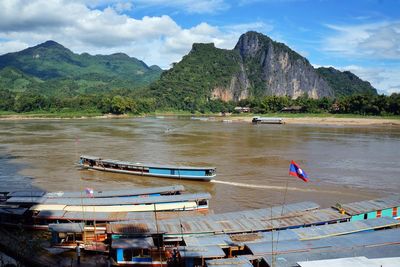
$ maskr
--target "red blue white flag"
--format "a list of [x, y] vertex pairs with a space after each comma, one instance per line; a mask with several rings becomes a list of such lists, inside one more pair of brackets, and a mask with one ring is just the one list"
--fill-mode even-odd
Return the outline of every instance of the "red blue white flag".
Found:
[[94, 191], [92, 188], [85, 188], [85, 190], [86, 194], [90, 196], [91, 197], [93, 197]]
[[292, 160], [290, 166], [289, 171], [289, 175], [297, 177], [301, 179], [305, 182], [308, 182], [308, 176], [306, 172], [302, 170], [298, 164]]

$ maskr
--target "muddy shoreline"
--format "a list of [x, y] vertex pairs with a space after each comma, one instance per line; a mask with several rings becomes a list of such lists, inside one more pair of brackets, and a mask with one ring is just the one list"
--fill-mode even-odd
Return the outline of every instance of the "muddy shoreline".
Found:
[[[283, 122], [286, 124], [323, 125], [346, 126], [346, 125], [353, 126], [400, 126], [400, 119], [391, 119], [378, 117], [376, 118], [372, 118], [368, 117], [364, 118], [355, 117], [351, 118], [325, 117], [317, 117], [306, 116], [302, 117], [282, 117]], [[88, 119], [121, 119], [141, 117], [161, 117], [191, 116], [178, 114], [176, 115], [171, 114], [163, 115], [163, 114], [140, 116], [133, 116], [125, 114], [120, 115], [106, 114], [105, 115], [95, 116], [60, 117], [33, 116], [25, 115], [6, 115], [0, 116], [0, 121], [38, 120], [66, 120], [77, 119], [81, 120]], [[253, 116], [210, 116], [208, 115], [203, 117], [208, 121], [219, 121], [228, 123], [235, 122], [251, 123]]]
[[[396, 119], [374, 118], [347, 118], [325, 117], [309, 117], [282, 117], [283, 122], [286, 124], [299, 124], [322, 125], [328, 125], [343, 126], [347, 125], [360, 126], [370, 126], [374, 125], [389, 126], [400, 126], [400, 120]], [[231, 117], [219, 117], [216, 119], [226, 122], [242, 122], [251, 123], [253, 117], [237, 116]]]

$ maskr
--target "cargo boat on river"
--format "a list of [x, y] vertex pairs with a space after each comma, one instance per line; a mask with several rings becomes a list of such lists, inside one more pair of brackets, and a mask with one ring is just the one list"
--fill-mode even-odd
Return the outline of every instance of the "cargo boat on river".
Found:
[[209, 181], [216, 176], [216, 171], [215, 167], [199, 167], [177, 166], [146, 165], [146, 164], [108, 159], [103, 159], [99, 157], [81, 155], [79, 163], [79, 166], [84, 169], [113, 172], [143, 176], [149, 176], [167, 178], [183, 179], [196, 180]]
[[252, 119], [252, 123], [255, 124], [283, 124], [284, 122], [282, 118], [268, 117], [253, 117]]

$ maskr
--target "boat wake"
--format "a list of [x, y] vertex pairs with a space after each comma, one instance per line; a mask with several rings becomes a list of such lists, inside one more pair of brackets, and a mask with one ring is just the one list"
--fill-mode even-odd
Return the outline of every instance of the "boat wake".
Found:
[[[284, 186], [276, 186], [262, 185], [248, 184], [235, 182], [231, 182], [218, 180], [212, 180], [209, 182], [220, 184], [224, 184], [233, 186], [249, 188], [266, 189], [286, 190], [286, 187]], [[298, 191], [309, 192], [316, 191], [320, 192], [320, 190], [313, 189], [309, 188], [301, 188], [291, 187], [287, 187], [287, 190], [294, 191]]]

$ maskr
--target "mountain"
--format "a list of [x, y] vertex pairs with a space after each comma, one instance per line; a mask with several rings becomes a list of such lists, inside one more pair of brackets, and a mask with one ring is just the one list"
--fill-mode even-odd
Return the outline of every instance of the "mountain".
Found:
[[354, 74], [349, 71], [344, 71], [342, 72], [332, 67], [327, 68], [321, 67], [316, 69], [319, 74], [326, 80], [334, 91], [336, 96], [343, 96], [355, 94], [370, 94], [377, 95], [377, 90], [368, 82], [362, 80]]
[[[158, 66], [153, 66], [149, 67], [142, 61], [122, 53], [118, 53], [110, 55], [89, 55], [88, 53], [78, 54], [74, 53], [57, 42], [51, 41], [46, 42], [15, 53], [10, 53], [0, 56], [0, 69], [9, 68], [20, 71], [22, 74], [42, 81], [67, 80], [75, 82], [81, 91], [87, 91], [108, 90], [111, 88], [133, 88], [147, 85], [159, 78], [162, 71]], [[2, 74], [0, 77], [0, 85], [4, 79], [10, 79]], [[23, 90], [14, 84], [13, 89], [18, 90]]]
[[[331, 97], [342, 94], [344, 85], [337, 86], [331, 82], [341, 78], [341, 73], [333, 73], [328, 76], [325, 72], [315, 70], [308, 60], [297, 53], [284, 44], [276, 42], [264, 35], [256, 32], [247, 32], [241, 36], [233, 50], [219, 49], [212, 44], [193, 44], [192, 50], [178, 63], [174, 63], [172, 68], [162, 74], [160, 80], [152, 84], [150, 88], [153, 94], [157, 96], [166, 103], [173, 103], [178, 107], [193, 100], [204, 102], [210, 99], [220, 99], [226, 101], [232, 100], [236, 101], [250, 97], [258, 97], [267, 95], [288, 96], [295, 98], [306, 95], [312, 98]], [[348, 79], [345, 84], [349, 85], [346, 94], [357, 93], [364, 90], [352, 90], [358, 86], [353, 86], [353, 82], [359, 82], [355, 79]]]

